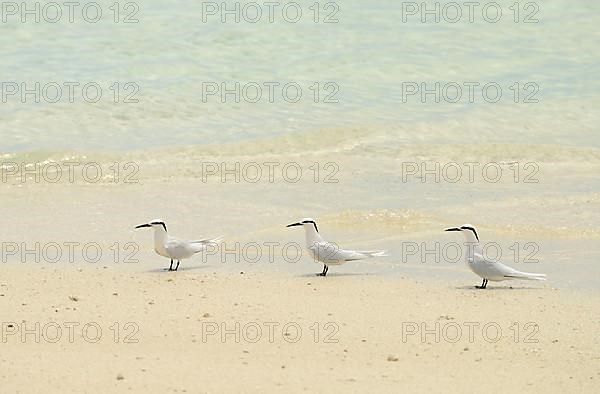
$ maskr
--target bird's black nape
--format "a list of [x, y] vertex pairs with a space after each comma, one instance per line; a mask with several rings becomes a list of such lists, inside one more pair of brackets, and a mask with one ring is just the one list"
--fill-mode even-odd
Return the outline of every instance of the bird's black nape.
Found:
[[304, 224], [313, 224], [314, 227], [317, 232], [319, 232], [316, 222], [312, 220], [304, 220], [301, 222], [293, 223], [286, 226], [287, 227], [301, 226]]
[[314, 227], [317, 232], [319, 232], [316, 222], [312, 220], [306, 220], [301, 223], [306, 224], [313, 224]]
[[467, 226], [462, 226], [461, 229], [468, 230], [472, 231], [474, 234], [477, 240], [478, 242], [479, 240], [478, 235], [476, 231], [473, 227]]
[[160, 225], [165, 229], [163, 230], [167, 231], [167, 228], [165, 223], [161, 221], [157, 221], [149, 223], [152, 225]]

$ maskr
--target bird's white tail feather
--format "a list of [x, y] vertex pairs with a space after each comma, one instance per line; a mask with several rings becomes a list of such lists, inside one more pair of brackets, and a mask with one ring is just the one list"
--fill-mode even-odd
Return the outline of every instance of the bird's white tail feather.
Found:
[[221, 236], [211, 239], [205, 239], [190, 241], [190, 243], [207, 244], [218, 244], [223, 240], [223, 236]]
[[217, 244], [221, 243], [221, 240], [222, 242], [224, 238], [223, 236], [219, 236], [215, 238], [209, 240], [208, 242], [213, 244]]
[[382, 250], [378, 251], [359, 251], [357, 252], [366, 255], [370, 257], [385, 257], [389, 256], [386, 250]]
[[515, 271], [515, 272], [506, 276], [520, 279], [531, 280], [545, 281], [546, 279], [546, 275], [544, 274], [530, 273], [525, 272]]
[[195, 245], [195, 253], [198, 253], [204, 251], [206, 247], [210, 245], [212, 246], [216, 246], [223, 240], [223, 236], [221, 236], [211, 239], [205, 239], [201, 240], [191, 241], [189, 242]]

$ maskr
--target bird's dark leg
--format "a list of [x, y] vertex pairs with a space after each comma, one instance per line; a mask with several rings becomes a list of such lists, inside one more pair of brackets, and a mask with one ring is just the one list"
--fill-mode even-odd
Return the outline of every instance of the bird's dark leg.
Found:
[[170, 271], [174, 270], [172, 268], [173, 263], [173, 259], [171, 259], [169, 270]]
[[177, 271], [180, 263], [180, 262], [178, 259], [177, 264], [175, 270], [176, 271]]
[[321, 276], [326, 276], [326, 275], [328, 271], [328, 266], [326, 265], [324, 265], [324, 269], [323, 269], [322, 273], [316, 275]]
[[486, 289], [487, 287], [488, 281], [486, 278], [484, 281], [483, 289]]
[[486, 279], [483, 279], [482, 284], [480, 286], [476, 286], [476, 288], [481, 289], [485, 289]]

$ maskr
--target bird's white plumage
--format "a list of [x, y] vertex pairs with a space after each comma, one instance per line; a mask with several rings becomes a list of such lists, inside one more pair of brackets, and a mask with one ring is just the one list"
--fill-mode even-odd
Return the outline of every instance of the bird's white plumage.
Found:
[[379, 257], [386, 256], [385, 251], [357, 251], [340, 249], [336, 244], [325, 241], [315, 242], [311, 245], [307, 245], [307, 249], [312, 258], [317, 261], [329, 265], [340, 265], [346, 262], [365, 259], [371, 257]]
[[499, 262], [490, 260], [485, 257], [479, 242], [478, 234], [473, 226], [469, 224], [465, 224], [459, 227], [448, 229], [446, 231], [459, 231], [463, 233], [466, 238], [468, 249], [466, 256], [467, 265], [471, 271], [485, 280], [494, 281], [501, 281], [514, 279], [535, 280], [541, 281], [546, 280], [546, 275], [519, 271], [513, 268]]
[[152, 227], [154, 231], [154, 251], [161, 256], [174, 260], [178, 262], [183, 259], [189, 258], [196, 254], [205, 250], [210, 246], [216, 246], [223, 238], [219, 237], [211, 239], [204, 239], [189, 241], [185, 241], [169, 236], [166, 229], [166, 226], [163, 221], [159, 219], [156, 219], [147, 224], [139, 226], [135, 228], [146, 227]]
[[472, 258], [468, 259], [467, 263], [470, 269], [476, 274], [482, 278], [492, 281], [502, 281], [512, 279], [541, 280], [545, 280], [545, 274], [536, 274], [519, 271], [499, 262], [487, 260], [479, 251], [475, 251]]
[[[318, 233], [316, 222], [310, 218], [305, 218], [298, 222], [290, 225], [287, 227], [296, 226], [302, 226], [305, 231], [307, 251], [316, 263], [322, 263], [326, 266], [332, 265], [340, 265], [350, 261], [360, 260], [375, 257], [382, 257], [387, 256], [386, 252], [381, 250], [371, 251], [357, 251], [341, 249], [337, 244], [327, 241]], [[326, 273], [326, 268], [323, 272]]]
[[191, 257], [195, 254], [201, 252], [206, 249], [208, 245], [214, 245], [219, 239], [210, 240], [196, 241], [183, 241], [175, 238], [169, 237], [164, 246], [164, 250], [166, 251], [167, 257], [177, 260], [185, 259]]

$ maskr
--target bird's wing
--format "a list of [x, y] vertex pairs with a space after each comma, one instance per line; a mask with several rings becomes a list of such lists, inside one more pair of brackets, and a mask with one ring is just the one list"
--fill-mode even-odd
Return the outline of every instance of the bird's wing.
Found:
[[210, 238], [205, 239], [190, 241], [186, 242], [188, 243], [188, 247], [194, 252], [192, 253], [198, 253], [203, 251], [206, 250], [207, 246], [215, 246], [219, 244], [219, 242], [224, 238], [220, 236], [220, 237], [209, 239]]
[[183, 256], [190, 253], [190, 244], [186, 242], [179, 240], [175, 238], [169, 238], [165, 244], [165, 250], [173, 257]]
[[215, 246], [219, 244], [223, 239], [223, 237], [219, 237], [215, 238], [211, 238], [201, 239], [194, 241], [188, 241], [189, 245], [193, 249], [194, 253], [199, 253], [206, 249], [206, 247], [211, 245]]
[[486, 276], [486, 278], [498, 278], [509, 277], [514, 274], [519, 272], [512, 268], [499, 262], [487, 260], [488, 259], [481, 258], [478, 262], [479, 267]]
[[208, 238], [197, 240], [188, 241], [189, 243], [194, 244], [216, 244], [223, 240], [223, 237], [221, 236], [214, 238]]
[[385, 257], [389, 256], [386, 250], [374, 250], [370, 251], [357, 251], [355, 252], [364, 255], [368, 257]]
[[496, 261], [487, 260], [481, 253], [477, 252], [472, 257], [468, 257], [467, 260], [471, 269], [477, 274], [486, 279], [495, 280], [501, 280], [513, 278], [517, 279], [540, 280], [546, 280], [546, 275], [519, 271], [511, 267]]
[[367, 256], [358, 252], [354, 251], [341, 249], [335, 244], [326, 241], [322, 241], [313, 244], [310, 248], [313, 253], [318, 260], [323, 261], [350, 261], [363, 259], [368, 257]]
[[546, 280], [546, 275], [544, 274], [532, 273], [519, 271], [513, 268], [500, 263], [495, 264], [499, 266], [504, 278], [526, 279], [529, 280], [542, 280], [540, 281]]

